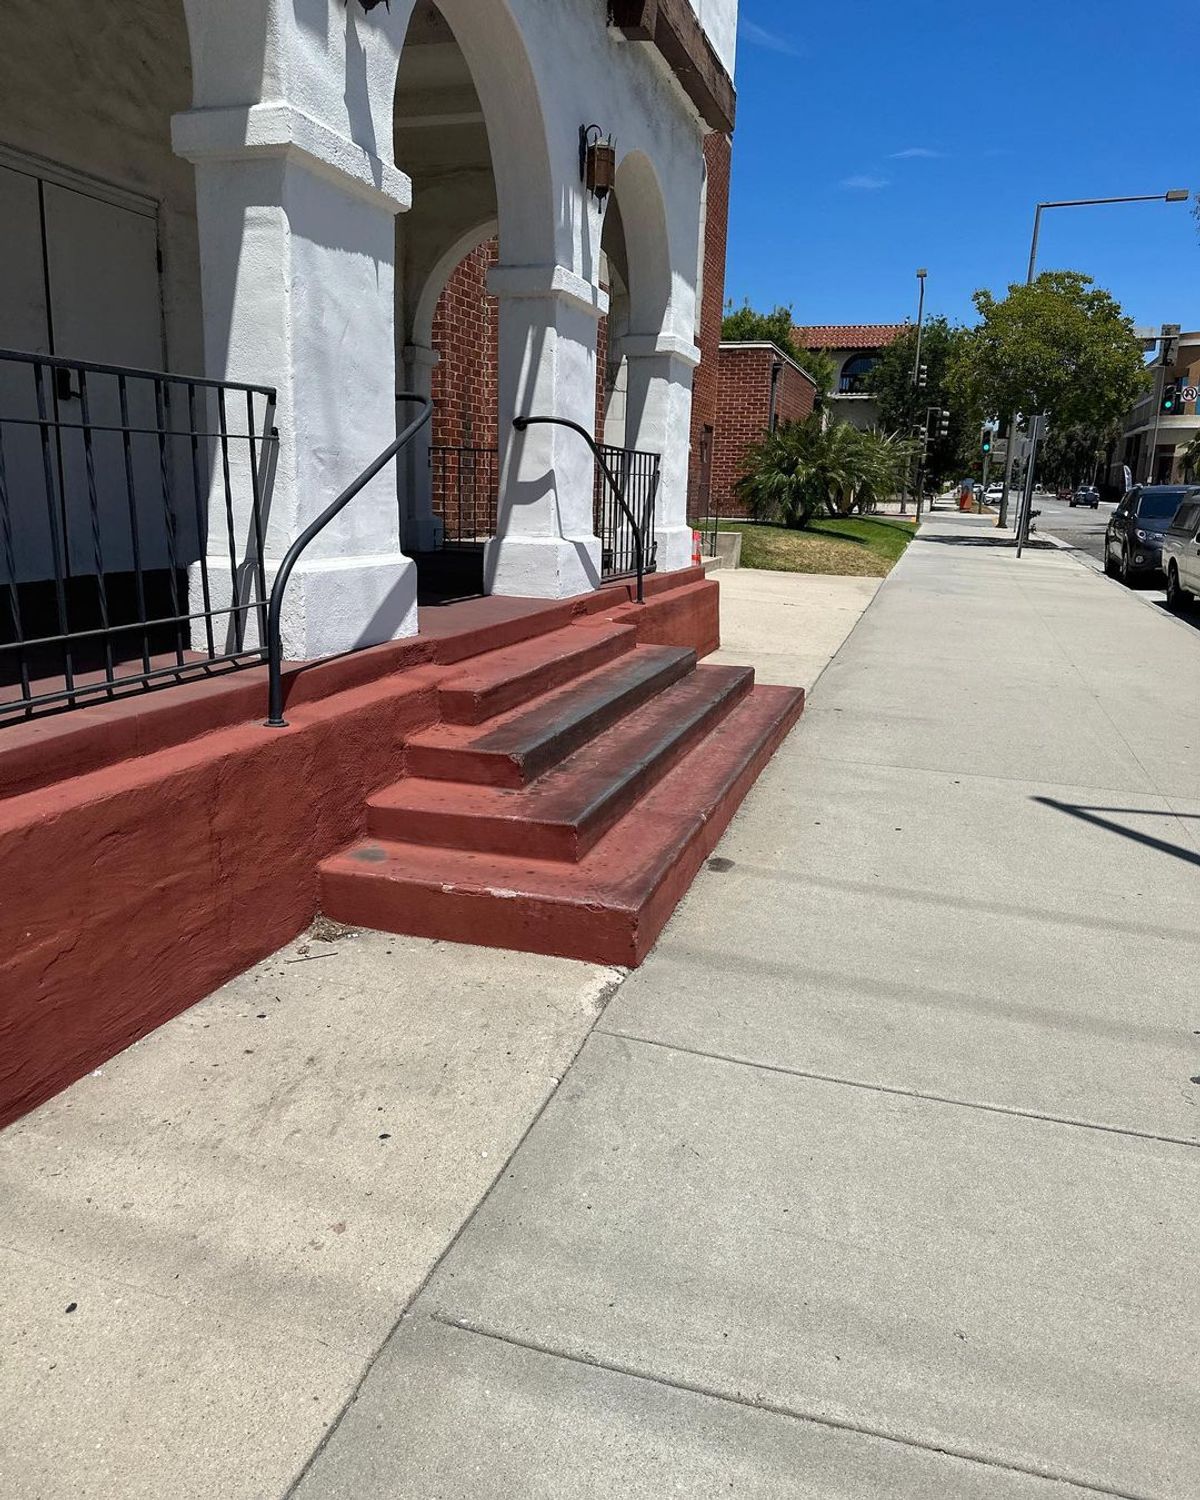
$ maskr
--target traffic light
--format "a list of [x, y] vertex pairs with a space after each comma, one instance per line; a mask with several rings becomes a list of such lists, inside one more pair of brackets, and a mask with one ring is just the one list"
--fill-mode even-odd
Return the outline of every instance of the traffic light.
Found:
[[993, 434], [990, 428], [986, 427], [982, 429], [981, 438], [981, 448], [982, 454], [986, 456], [991, 454], [992, 448], [992, 442]]
[[1181, 404], [1179, 397], [1179, 386], [1177, 382], [1171, 382], [1164, 386], [1161, 399], [1161, 413], [1165, 415], [1174, 415], [1179, 409]]
[[937, 419], [935, 432], [935, 436], [941, 440], [949, 436], [951, 412], [942, 408], [937, 414]]
[[920, 391], [926, 390], [928, 382], [928, 368], [927, 364], [923, 363], [918, 366], [916, 387]]

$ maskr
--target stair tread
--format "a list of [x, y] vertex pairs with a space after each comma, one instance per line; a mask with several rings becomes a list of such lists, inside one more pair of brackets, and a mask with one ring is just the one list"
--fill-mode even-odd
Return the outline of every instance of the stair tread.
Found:
[[474, 695], [483, 698], [496, 693], [515, 681], [522, 681], [542, 671], [569, 664], [608, 645], [618, 648], [626, 644], [632, 646], [637, 634], [632, 626], [606, 621], [587, 621], [571, 625], [538, 637], [488, 652], [448, 679], [443, 687], [443, 697]]
[[370, 797], [371, 831], [383, 837], [406, 837], [398, 825], [406, 815], [433, 819], [431, 835], [420, 842], [436, 842], [439, 819], [443, 836], [459, 829], [459, 836], [445, 839], [461, 848], [460, 838], [473, 839], [476, 847], [495, 848], [524, 835], [532, 839], [536, 828], [562, 832], [567, 837], [559, 843], [565, 858], [578, 858], [648, 784], [667, 772], [716, 714], [729, 713], [754, 682], [752, 668], [702, 666], [657, 694], [524, 787], [508, 788], [409, 776]]
[[[752, 689], [731, 712], [636, 803], [577, 863], [429, 846], [392, 839], [366, 839], [321, 862], [323, 880], [351, 878], [349, 884], [437, 887], [444, 897], [463, 896], [513, 902], [526, 897], [553, 908], [596, 908], [625, 913], [642, 913], [674, 871], [684, 874], [684, 889], [694, 873], [681, 867], [691, 845], [720, 836], [709, 824], [749, 766], [789, 730], [803, 707], [804, 690], [761, 685]], [[349, 919], [349, 907], [344, 899], [334, 909]], [[564, 951], [551, 945], [539, 951]], [[404, 906], [396, 913], [403, 923]]]
[[695, 652], [683, 647], [639, 646], [614, 660], [604, 663], [571, 682], [477, 725], [442, 723], [414, 735], [407, 741], [406, 754], [412, 775], [433, 775], [438, 779], [488, 779], [466, 774], [471, 763], [478, 769], [484, 761], [513, 774], [517, 785], [542, 771], [652, 695], [695, 668]]

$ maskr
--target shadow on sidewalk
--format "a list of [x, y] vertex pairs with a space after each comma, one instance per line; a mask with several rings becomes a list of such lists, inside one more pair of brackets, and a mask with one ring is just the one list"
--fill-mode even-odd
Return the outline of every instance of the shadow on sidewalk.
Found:
[[[981, 537], [975, 536], [925, 535], [918, 533], [916, 540], [920, 542], [951, 546], [1005, 548], [1015, 549], [1015, 539], [1011, 537]], [[1027, 549], [1054, 550], [1052, 543], [1037, 537], [1031, 537], [1025, 544]]]
[[1070, 816], [1191, 864], [1200, 866], [1200, 852], [1129, 828], [1099, 814], [1124, 814], [1142, 817], [1157, 817], [1200, 820], [1200, 814], [1184, 814], [1137, 808], [1103, 807], [1074, 804], [1043, 796], [1034, 796], [1031, 801], [1065, 813]]

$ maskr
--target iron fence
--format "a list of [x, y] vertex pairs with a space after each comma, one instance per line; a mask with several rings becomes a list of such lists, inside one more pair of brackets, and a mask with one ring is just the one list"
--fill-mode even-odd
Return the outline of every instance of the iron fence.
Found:
[[[660, 456], [655, 453], [598, 444], [594, 496], [594, 529], [601, 542], [602, 577], [610, 579], [633, 575], [637, 570], [635, 525], [644, 543], [644, 571], [648, 573], [656, 570], [656, 543], [654, 539], [655, 509], [661, 469]], [[629, 516], [625, 512], [612, 480], [619, 482]]]
[[[0, 349], [0, 643], [0, 726], [209, 671], [262, 661], [266, 637], [266, 587], [263, 543], [278, 439], [274, 424], [276, 397], [274, 389]], [[219, 568], [209, 562], [224, 551]]]
[[433, 514], [442, 520], [441, 546], [451, 546], [483, 542], [496, 534], [498, 499], [498, 450], [493, 447], [432, 446], [430, 450]]

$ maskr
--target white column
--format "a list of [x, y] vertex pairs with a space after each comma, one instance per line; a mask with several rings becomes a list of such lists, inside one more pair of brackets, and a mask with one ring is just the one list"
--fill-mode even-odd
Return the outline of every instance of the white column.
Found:
[[577, 434], [557, 426], [533, 426], [522, 435], [513, 431], [512, 420], [517, 415], [566, 417], [594, 433], [597, 323], [607, 308], [607, 296], [596, 286], [562, 265], [499, 266], [490, 273], [489, 289], [499, 300], [499, 436], [501, 475], [498, 534], [485, 550], [485, 586], [492, 593], [562, 599], [595, 589], [600, 583], [600, 545], [593, 529], [594, 459], [586, 442]]
[[[234, 107], [197, 109], [174, 118], [174, 150], [195, 164], [207, 370], [209, 376], [274, 385], [278, 392], [279, 451], [264, 539], [268, 584], [290, 542], [396, 437], [394, 310], [395, 215], [412, 201], [409, 178], [363, 146], [287, 102], [274, 101]], [[401, 637], [416, 632], [416, 567], [400, 553], [396, 476], [387, 468], [312, 543], [289, 583], [283, 619], [284, 651], [291, 659], [308, 659]], [[229, 577], [223, 503], [212, 507], [209, 566], [213, 579]], [[248, 483], [237, 483], [238, 540], [251, 535]]]
[[[438, 546], [441, 529], [432, 507], [432, 477], [430, 456], [432, 425], [427, 424], [405, 450], [399, 474], [402, 540], [410, 551], [425, 551]], [[403, 350], [404, 389], [429, 398], [432, 393], [432, 371], [440, 361], [439, 352], [427, 346], [408, 343]], [[402, 405], [397, 410], [398, 424], [407, 421], [406, 414], [416, 411], [412, 406]]]
[[700, 350], [689, 340], [670, 335], [628, 335], [620, 346], [627, 362], [628, 384], [625, 430], [627, 446], [661, 455], [660, 485], [657, 498], [655, 534], [658, 572], [676, 570], [690, 566], [692, 550], [691, 528], [686, 517], [693, 373], [700, 360]]

